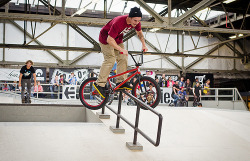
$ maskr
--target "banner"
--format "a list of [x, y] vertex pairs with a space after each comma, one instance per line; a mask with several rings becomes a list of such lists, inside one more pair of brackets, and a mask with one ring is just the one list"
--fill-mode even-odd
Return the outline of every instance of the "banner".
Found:
[[[165, 77], [167, 81], [169, 77], [171, 77], [173, 81], [177, 81], [178, 79], [178, 75], [167, 75], [166, 73]], [[158, 79], [162, 78], [162, 74], [157, 74], [156, 77], [157, 75]]]
[[77, 90], [77, 86], [75, 85], [64, 85], [63, 87], [62, 94], [62, 98], [63, 100], [72, 99], [78, 99], [76, 98]]
[[19, 81], [20, 69], [13, 69], [1, 68], [0, 71], [0, 80], [3, 81]]
[[50, 81], [55, 78], [56, 75], [59, 76], [59, 80], [60, 79], [60, 75], [63, 75], [64, 79], [64, 80], [68, 81], [69, 78], [71, 74], [71, 72], [74, 72], [75, 77], [76, 75], [77, 81], [77, 82], [81, 83], [83, 81], [87, 79], [89, 74], [88, 69], [74, 69], [60, 68], [56, 69], [54, 68], [50, 68], [49, 76], [49, 80], [51, 80], [48, 82], [52, 82]]
[[[18, 69], [14, 69], [4, 68], [0, 68], [0, 80], [3, 81], [19, 81], [20, 69], [22, 68]], [[46, 68], [38, 68], [34, 67], [36, 71], [37, 82], [38, 81], [45, 82], [46, 80]], [[32, 79], [33, 81], [33, 78]]]
[[201, 87], [203, 87], [206, 81], [206, 80], [210, 79], [210, 87], [213, 88], [214, 84], [214, 79], [213, 74], [211, 74], [203, 73], [205, 74], [201, 73], [187, 73], [186, 75], [186, 79], [190, 79], [190, 80], [192, 83], [196, 81], [195, 80], [197, 77], [200, 83]]
[[172, 88], [162, 87], [161, 88], [161, 99], [160, 104], [167, 104], [167, 105], [171, 103], [173, 103], [173, 98], [171, 96], [172, 92]]

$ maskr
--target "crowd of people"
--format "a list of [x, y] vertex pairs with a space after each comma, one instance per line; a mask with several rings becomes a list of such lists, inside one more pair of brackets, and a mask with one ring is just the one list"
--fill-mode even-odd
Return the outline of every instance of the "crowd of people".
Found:
[[[190, 94], [191, 95], [193, 95], [194, 99], [194, 101], [199, 102], [200, 102], [200, 97], [202, 96], [202, 92], [205, 95], [210, 95], [210, 89], [209, 91], [210, 86], [210, 82], [209, 78], [208, 81], [207, 79], [203, 87], [201, 87], [200, 83], [198, 78], [197, 77], [193, 83], [189, 80], [191, 79], [186, 79], [182, 76], [180, 79], [180, 80], [173, 81], [171, 76], [170, 75], [167, 79], [164, 73], [162, 75], [159, 79], [156, 75], [155, 79], [161, 88], [162, 87], [172, 88], [172, 93], [171, 95], [174, 101], [174, 106], [175, 106], [179, 105], [177, 104], [178, 102], [182, 103], [185, 102], [185, 105], [188, 106], [188, 102]], [[202, 89], [202, 88], [204, 88], [203, 92]], [[201, 103], [200, 106], [202, 106]]]

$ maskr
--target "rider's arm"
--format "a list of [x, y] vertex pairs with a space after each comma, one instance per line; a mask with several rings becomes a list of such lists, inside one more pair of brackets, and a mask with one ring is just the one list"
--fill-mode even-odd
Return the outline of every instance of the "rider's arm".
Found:
[[147, 52], [148, 50], [146, 46], [145, 40], [143, 34], [142, 30], [138, 31], [136, 31], [137, 34], [139, 38], [142, 43], [142, 48], [144, 52]]
[[121, 52], [124, 52], [122, 53], [128, 55], [127, 51], [119, 46], [116, 42], [115, 39], [110, 36], [108, 36], [107, 41], [107, 43], [113, 47], [117, 50]]

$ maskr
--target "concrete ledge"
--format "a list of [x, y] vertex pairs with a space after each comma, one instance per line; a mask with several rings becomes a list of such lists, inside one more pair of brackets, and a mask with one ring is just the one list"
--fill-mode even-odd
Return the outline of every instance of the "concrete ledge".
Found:
[[119, 128], [116, 128], [116, 126], [110, 126], [110, 130], [114, 133], [118, 134], [122, 134], [125, 133], [125, 129], [124, 128], [120, 126]]
[[102, 114], [101, 112], [97, 112], [96, 115], [101, 119], [110, 119], [110, 115], [106, 113]]
[[143, 150], [143, 146], [139, 143], [138, 142], [135, 144], [134, 144], [131, 142], [126, 142], [126, 146], [131, 150]]

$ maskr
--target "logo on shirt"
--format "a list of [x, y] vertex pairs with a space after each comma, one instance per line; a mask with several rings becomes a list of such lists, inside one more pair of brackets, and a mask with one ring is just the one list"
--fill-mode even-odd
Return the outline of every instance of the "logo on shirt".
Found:
[[131, 28], [132, 27], [127, 27], [119, 34], [124, 34], [128, 32]]
[[24, 76], [27, 77], [30, 75], [31, 71], [25, 71]]

